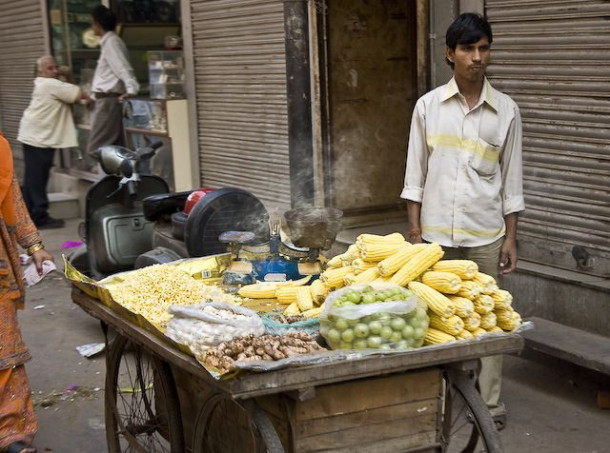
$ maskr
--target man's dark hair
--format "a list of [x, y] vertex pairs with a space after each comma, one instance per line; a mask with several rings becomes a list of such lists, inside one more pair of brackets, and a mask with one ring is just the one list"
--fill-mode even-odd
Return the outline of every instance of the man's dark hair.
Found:
[[108, 8], [103, 5], [97, 5], [93, 10], [91, 14], [94, 21], [98, 23], [104, 31], [114, 31], [116, 27], [117, 21], [115, 14]]
[[[479, 14], [473, 13], [463, 13], [457, 17], [447, 30], [446, 35], [446, 46], [454, 51], [458, 44], [472, 44], [478, 42], [482, 37], [487, 37], [491, 45], [493, 38], [491, 27], [487, 20]], [[446, 62], [454, 69], [454, 63], [445, 58]]]

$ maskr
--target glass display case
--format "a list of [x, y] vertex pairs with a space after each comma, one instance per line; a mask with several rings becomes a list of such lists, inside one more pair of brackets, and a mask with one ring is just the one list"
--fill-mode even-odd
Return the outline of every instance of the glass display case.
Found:
[[184, 98], [185, 93], [184, 86], [185, 75], [184, 74], [184, 61], [182, 51], [148, 51], [148, 58], [149, 82], [150, 97], [153, 99], [179, 99]]

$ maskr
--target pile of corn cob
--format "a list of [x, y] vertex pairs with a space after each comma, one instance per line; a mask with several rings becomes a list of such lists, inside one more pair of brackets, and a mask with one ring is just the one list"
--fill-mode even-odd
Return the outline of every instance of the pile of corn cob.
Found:
[[409, 244], [399, 232], [384, 236], [361, 234], [345, 253], [331, 259], [325, 272], [321, 274], [320, 280], [329, 291], [348, 285], [381, 282], [392, 283], [407, 287], [427, 303], [431, 323], [425, 344], [433, 344], [470, 338], [488, 332], [512, 331], [521, 324], [521, 318], [512, 307], [512, 297], [508, 291], [499, 289], [493, 277], [479, 272], [476, 262], [465, 260], [441, 260], [444, 253], [439, 244]]

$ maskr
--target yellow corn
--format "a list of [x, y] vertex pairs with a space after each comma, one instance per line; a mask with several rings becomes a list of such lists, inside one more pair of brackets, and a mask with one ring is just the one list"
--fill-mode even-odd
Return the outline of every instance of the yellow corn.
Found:
[[331, 288], [339, 288], [344, 286], [344, 277], [348, 274], [353, 273], [353, 268], [350, 266], [344, 266], [344, 267], [328, 269], [321, 274], [320, 278], [325, 285]]
[[496, 313], [490, 312], [489, 313], [482, 315], [481, 316], [481, 320], [480, 327], [486, 330], [489, 330], [497, 325], [497, 318], [495, 314]]
[[482, 289], [481, 292], [488, 295], [491, 294], [498, 289], [496, 281], [493, 277], [487, 274], [481, 272], [477, 272], [472, 280], [480, 285]]
[[364, 233], [359, 235], [356, 239], [356, 244], [359, 246], [377, 243], [389, 243], [387, 242], [395, 243], [406, 242], [405, 237], [400, 233], [397, 232], [386, 235], [379, 235]]
[[433, 270], [436, 271], [451, 272], [457, 275], [463, 279], [471, 279], [475, 276], [478, 271], [478, 265], [474, 261], [468, 260], [441, 260], [433, 266]]
[[494, 309], [504, 309], [512, 306], [513, 297], [507, 290], [498, 289], [491, 294], [491, 296], [494, 301]]
[[296, 301], [300, 311], [305, 311], [314, 308], [313, 301], [309, 285], [304, 287], [296, 287]]
[[430, 319], [429, 324], [431, 327], [449, 334], [454, 336], [460, 333], [464, 328], [464, 323], [461, 318], [455, 315], [451, 316], [447, 318], [442, 318], [437, 315], [433, 313], [429, 313], [429, 317]]
[[511, 319], [515, 310], [511, 307], [508, 308], [504, 309], [498, 309], [494, 311], [497, 317], [498, 321], [507, 321]]
[[321, 305], [324, 301], [330, 290], [321, 280], [317, 279], [310, 286], [310, 288], [313, 300], [315, 305]]
[[477, 296], [481, 294], [482, 290], [481, 286], [477, 283], [473, 281], [466, 280], [462, 282], [460, 289], [456, 294], [457, 295], [472, 300], [476, 298]]
[[371, 283], [380, 284], [386, 284], [390, 283], [390, 277], [378, 277], [378, 278], [372, 281]]
[[477, 330], [470, 332], [476, 337], [482, 335], [487, 333], [488, 332], [484, 329], [480, 328], [476, 329]]
[[457, 339], [462, 339], [467, 340], [465, 339], [470, 339], [474, 338], [474, 335], [469, 331], [465, 329], [458, 334], [456, 336]]
[[474, 305], [472, 301], [463, 297], [457, 296], [449, 296], [448, 298], [452, 301], [455, 306], [455, 314], [463, 318], [467, 318], [467, 317], [471, 316], [474, 311]]
[[444, 295], [422, 283], [416, 282], [412, 282], [407, 285], [409, 289], [427, 304], [427, 308], [439, 316], [446, 318], [452, 316], [455, 312], [455, 308], [452, 302]]
[[501, 333], [505, 332], [500, 328], [501, 327], [495, 326], [489, 329], [488, 328], [488, 332], [493, 333]]
[[[521, 325], [522, 321], [521, 316], [516, 312], [509, 312], [502, 316], [497, 311], [497, 324], [502, 330], [510, 332], [516, 329]], [[510, 313], [510, 318], [508, 317], [508, 313]]]
[[428, 329], [424, 338], [424, 345], [431, 345], [449, 342], [455, 341], [456, 339], [454, 336], [433, 328], [428, 328]]
[[385, 243], [375, 243], [362, 245], [360, 248], [360, 253], [363, 260], [370, 262], [379, 262], [386, 258], [387, 258], [394, 254], [401, 247], [406, 243], [404, 242], [399, 243], [395, 242], [389, 242]]
[[364, 271], [377, 266], [377, 264], [373, 262], [369, 262], [365, 261], [361, 258], [356, 258], [358, 259], [353, 260], [351, 264], [354, 269], [354, 274], [358, 275], [360, 273]]
[[471, 316], [467, 318], [463, 318], [464, 324], [464, 328], [469, 331], [472, 332], [476, 331], [480, 326], [481, 319], [481, 315], [475, 312], [473, 312]]
[[277, 288], [275, 292], [275, 296], [280, 304], [288, 305], [296, 301], [296, 293], [298, 286], [282, 286]]
[[427, 244], [418, 244], [412, 245], [407, 242], [404, 245], [400, 246], [396, 252], [390, 256], [379, 262], [378, 266], [381, 276], [389, 276], [395, 273], [420, 251], [427, 247]]
[[473, 301], [474, 307], [476, 312], [482, 315], [494, 311], [494, 301], [489, 295], [483, 294], [478, 295]]
[[327, 261], [327, 269], [332, 268], [342, 267], [343, 265], [342, 255], [337, 255]]
[[379, 277], [379, 272], [376, 266], [368, 269], [357, 275], [347, 275], [344, 279], [345, 285], [360, 284], [369, 283], [373, 281]]
[[296, 315], [300, 314], [300, 310], [296, 301], [286, 307], [286, 309], [282, 312], [286, 315]]
[[418, 277], [425, 271], [439, 260], [441, 259], [444, 253], [440, 245], [433, 243], [428, 245], [417, 253], [393, 275], [390, 281], [401, 286], [404, 286]]
[[276, 297], [276, 291], [278, 287], [276, 284], [258, 283], [254, 284], [248, 285], [243, 286], [239, 289], [238, 294], [243, 297], [253, 299], [271, 299]]
[[461, 287], [461, 278], [457, 275], [451, 272], [429, 271], [423, 274], [421, 282], [445, 294], [455, 294]]
[[316, 307], [305, 311], [301, 314], [307, 318], [316, 318], [320, 316], [320, 315], [323, 311], [323, 307], [321, 305], [320, 307]]

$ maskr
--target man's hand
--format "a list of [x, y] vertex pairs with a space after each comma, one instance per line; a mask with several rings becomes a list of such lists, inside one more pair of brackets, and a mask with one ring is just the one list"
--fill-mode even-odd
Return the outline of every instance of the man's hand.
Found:
[[121, 95], [118, 98], [119, 103], [121, 103], [126, 99], [135, 97], [135, 94], [125, 93]]
[[518, 259], [517, 255], [517, 251], [516, 242], [514, 239], [505, 238], [501, 248], [499, 261], [499, 265], [501, 274], [507, 274], [513, 272], [516, 268], [516, 264]]
[[39, 275], [43, 274], [42, 273], [42, 263], [45, 261], [54, 261], [52, 255], [49, 253], [44, 249], [40, 249], [32, 254], [31, 258], [32, 258], [36, 266]]

